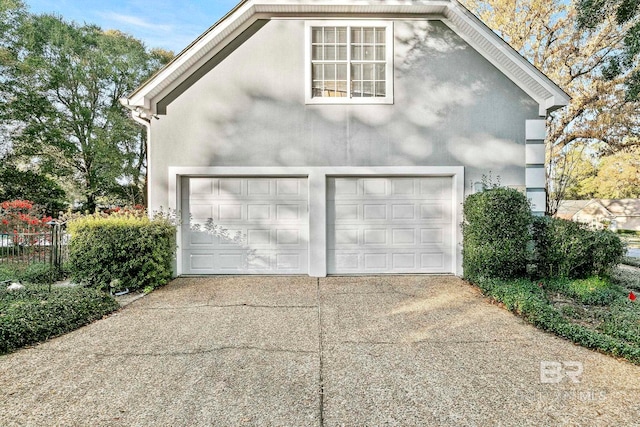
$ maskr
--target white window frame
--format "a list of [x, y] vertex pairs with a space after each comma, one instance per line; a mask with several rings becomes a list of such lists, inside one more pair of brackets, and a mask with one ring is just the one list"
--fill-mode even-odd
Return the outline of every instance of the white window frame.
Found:
[[[318, 21], [305, 21], [305, 104], [393, 104], [393, 83], [394, 79], [393, 75], [394, 53], [393, 44], [394, 40], [393, 25], [393, 21], [365, 20], [318, 20]], [[386, 79], [385, 84], [385, 90], [386, 96], [382, 97], [312, 97], [312, 27], [348, 27], [347, 58], [347, 84], [350, 92], [351, 86], [351, 58], [350, 27], [385, 27], [386, 60], [385, 75]]]

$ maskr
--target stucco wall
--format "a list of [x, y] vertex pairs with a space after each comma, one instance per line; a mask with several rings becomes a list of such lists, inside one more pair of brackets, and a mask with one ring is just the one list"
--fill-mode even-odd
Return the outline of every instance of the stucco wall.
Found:
[[168, 105], [167, 114], [152, 122], [151, 173], [151, 207], [167, 206], [167, 167], [175, 166], [465, 166], [466, 191], [485, 174], [499, 176], [502, 184], [525, 187], [525, 119], [538, 119], [538, 105], [514, 84], [440, 21], [394, 21], [394, 105], [305, 105], [305, 22], [296, 20], [274, 20], [269, 22], [219, 64]]

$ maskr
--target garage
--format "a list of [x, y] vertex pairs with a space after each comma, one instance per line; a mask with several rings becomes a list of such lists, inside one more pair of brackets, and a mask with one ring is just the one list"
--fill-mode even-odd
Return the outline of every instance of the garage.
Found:
[[170, 169], [170, 182], [176, 182], [170, 191], [176, 196], [169, 208], [181, 212], [181, 226], [179, 230], [176, 275], [245, 274], [307, 274], [314, 277], [357, 274], [413, 274], [417, 273], [462, 274], [461, 233], [464, 167], [263, 167], [186, 167]]
[[182, 180], [182, 262], [184, 274], [306, 274], [308, 269], [308, 186], [306, 178], [298, 177], [192, 177]]
[[329, 177], [327, 181], [327, 273], [332, 274], [411, 273], [448, 273], [453, 271], [454, 244], [452, 177]]

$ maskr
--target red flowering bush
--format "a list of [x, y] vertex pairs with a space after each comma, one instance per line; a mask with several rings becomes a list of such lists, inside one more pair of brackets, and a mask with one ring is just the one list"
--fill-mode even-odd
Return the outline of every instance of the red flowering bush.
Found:
[[0, 234], [7, 234], [12, 236], [14, 245], [34, 244], [40, 237], [38, 234], [48, 234], [50, 227], [47, 223], [53, 219], [49, 216], [43, 216], [40, 211], [31, 201], [25, 200], [13, 200], [0, 203]]

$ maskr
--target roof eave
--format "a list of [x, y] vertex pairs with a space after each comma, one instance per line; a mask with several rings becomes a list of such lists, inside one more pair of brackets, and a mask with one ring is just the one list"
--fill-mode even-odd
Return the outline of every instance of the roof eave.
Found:
[[157, 114], [156, 103], [167, 93], [178, 85], [241, 32], [260, 19], [269, 19], [284, 15], [317, 16], [336, 14], [377, 14], [426, 16], [437, 14], [449, 26], [538, 103], [540, 116], [545, 116], [552, 111], [568, 104], [571, 98], [547, 77], [530, 63], [456, 0], [420, 0], [416, 1], [400, 0], [374, 1], [362, 0], [322, 1], [310, 3], [302, 3], [298, 0], [243, 0], [235, 7], [181, 52], [169, 63], [128, 96], [129, 104], [143, 109], [150, 115]]

